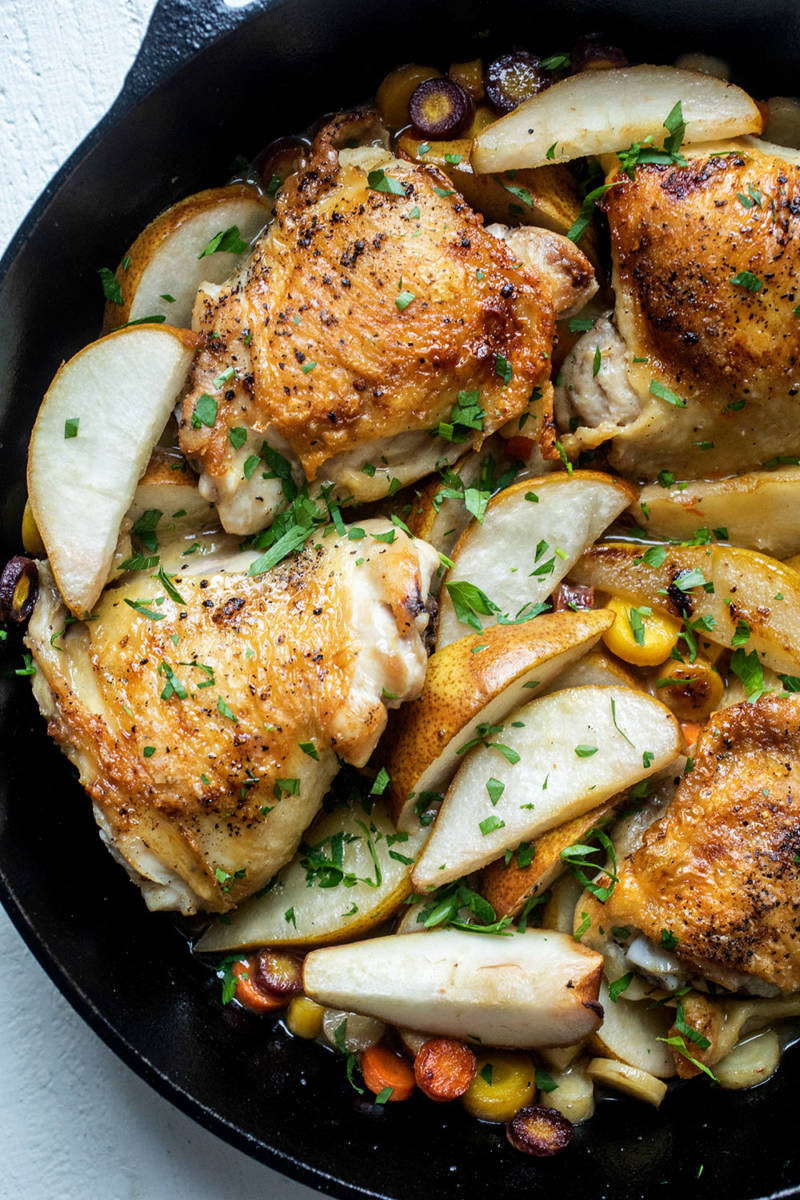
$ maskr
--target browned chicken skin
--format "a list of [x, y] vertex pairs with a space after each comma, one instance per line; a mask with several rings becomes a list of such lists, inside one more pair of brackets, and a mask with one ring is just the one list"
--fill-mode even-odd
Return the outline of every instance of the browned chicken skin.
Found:
[[675, 954], [707, 977], [729, 985], [732, 976], [747, 975], [790, 993], [800, 989], [800, 697], [764, 696], [754, 704], [743, 703], [715, 714], [697, 742], [693, 768], [682, 780], [666, 815], [647, 831], [640, 846], [619, 866], [619, 881], [603, 910], [608, 924], [636, 927], [658, 944], [665, 929], [678, 938]]
[[[717, 153], [685, 147], [688, 167], [639, 165], [634, 180], [618, 176], [604, 198], [611, 234], [616, 323], [626, 367], [615, 382], [613, 354], [605, 355], [596, 381], [608, 394], [586, 401], [580, 379], [564, 376], [575, 385], [558, 411], [577, 414], [580, 428], [564, 442], [570, 452], [612, 438], [610, 463], [625, 475], [652, 480], [665, 468], [681, 479], [726, 475], [757, 467], [776, 456], [800, 454], [800, 320], [794, 311], [800, 300], [800, 167], [747, 146], [733, 152]], [[687, 403], [682, 407], [649, 391], [653, 379]], [[592, 356], [596, 339], [590, 331], [582, 341], [584, 357]]]
[[103, 592], [93, 623], [64, 626], [66, 613], [47, 569], [27, 638], [38, 667], [33, 686], [53, 736], [78, 767], [106, 841], [140, 883], [151, 908], [225, 910], [264, 885], [292, 855], [342, 761], [364, 766], [385, 725], [388, 706], [415, 696], [422, 687], [427, 659], [421, 636], [429, 619], [425, 604], [437, 556], [424, 541], [412, 541], [384, 521], [366, 521], [360, 541], [322, 536], [265, 575], [248, 576], [253, 551], [228, 555], [213, 568], [199, 562], [175, 579], [180, 601], [167, 596], [146, 570]]
[[[204, 337], [181, 421], [181, 448], [202, 471], [204, 493], [217, 500], [225, 527], [239, 533], [262, 527], [271, 519], [270, 501], [236, 507], [234, 500], [243, 478], [228, 436], [232, 427], [246, 427], [256, 451], [266, 437], [311, 480], [337, 479], [337, 465], [355, 452], [364, 454], [346, 490], [367, 500], [385, 447], [394, 439], [416, 435], [393, 474], [405, 483], [420, 477], [454, 449], [453, 443], [432, 437], [429, 432], [448, 419], [460, 392], [478, 392], [483, 428], [467, 431], [471, 443], [526, 412], [533, 395], [528, 433], [550, 424], [549, 356], [554, 336], [554, 305], [546, 276], [519, 262], [510, 248], [484, 230], [483, 223], [436, 168], [399, 160], [380, 148], [340, 152], [336, 147], [352, 129], [363, 132], [368, 116], [332, 122], [317, 135], [306, 171], [289, 179], [278, 195], [275, 218], [241, 277], [199, 299], [194, 322]], [[213, 428], [192, 420], [196, 403], [203, 392], [217, 398], [218, 410]], [[233, 366], [237, 374], [214, 385]], [[384, 474], [381, 495], [391, 480]]]

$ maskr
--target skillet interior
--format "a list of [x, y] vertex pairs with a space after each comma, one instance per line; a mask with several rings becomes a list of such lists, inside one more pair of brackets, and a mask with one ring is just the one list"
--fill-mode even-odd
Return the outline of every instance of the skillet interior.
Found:
[[[620, 1200], [681, 1188], [695, 1197], [793, 1195], [800, 1178], [800, 1148], [787, 1131], [800, 1079], [800, 1058], [791, 1052], [777, 1076], [751, 1093], [709, 1092], [703, 1083], [671, 1093], [658, 1114], [626, 1100], [604, 1103], [562, 1158], [538, 1162], [512, 1152], [497, 1129], [477, 1124], [456, 1106], [436, 1108], [419, 1098], [383, 1112], [363, 1103], [346, 1083], [341, 1061], [247, 1014], [218, 1006], [218, 985], [188, 954], [168, 918], [148, 915], [137, 893], [99, 844], [86, 800], [65, 759], [46, 740], [25, 679], [0, 679], [0, 896], [32, 950], [80, 1013], [131, 1066], [192, 1116], [262, 1160], [335, 1196], [371, 1195], [416, 1200], [439, 1194], [461, 1198], [491, 1189], [493, 1196], [612, 1196]], [[272, 136], [301, 128], [328, 107], [353, 104], [372, 92], [387, 68], [401, 61], [450, 61], [518, 43], [550, 52], [570, 44], [576, 33], [602, 27], [620, 39], [632, 58], [668, 62], [681, 50], [701, 49], [731, 60], [735, 78], [761, 95], [797, 91], [793, 67], [800, 56], [800, 7], [792, 0], [650, 2], [646, 0], [548, 0], [524, 12], [515, 0], [470, 0], [398, 5], [387, 0], [307, 0], [257, 4], [236, 12], [191, 0], [161, 0], [141, 56], [112, 112], [49, 186], [0, 265], [0, 491], [0, 553], [17, 552], [27, 440], [38, 403], [59, 362], [97, 335], [102, 309], [97, 267], [114, 264], [144, 223], [168, 204], [193, 190], [223, 182], [237, 153], [252, 154]], [[8, 663], [19, 664], [19, 643], [12, 635], [3, 652]]]

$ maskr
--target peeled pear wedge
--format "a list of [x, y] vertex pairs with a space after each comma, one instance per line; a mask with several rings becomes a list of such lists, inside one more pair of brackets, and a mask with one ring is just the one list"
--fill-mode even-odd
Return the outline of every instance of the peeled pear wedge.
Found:
[[545, 891], [568, 867], [561, 857], [561, 852], [569, 847], [586, 841], [586, 836], [595, 827], [605, 828], [616, 807], [626, 798], [624, 794], [615, 797], [594, 809], [550, 830], [535, 841], [533, 858], [529, 865], [520, 867], [515, 854], [506, 864], [504, 857], [492, 863], [482, 873], [478, 890], [492, 906], [499, 917], [507, 916], [515, 917], [529, 900]]
[[[521, 480], [496, 495], [488, 504], [482, 524], [474, 520], [459, 539], [451, 555], [454, 565], [446, 574], [441, 596], [436, 650], [464, 636], [470, 627], [458, 618], [449, 588], [459, 584], [473, 584], [512, 621], [528, 607], [545, 601], [582, 553], [635, 498], [635, 492], [625, 482], [600, 472], [574, 471], [571, 475], [563, 472]], [[473, 615], [483, 628], [498, 622], [497, 613]]]
[[516, 711], [502, 729], [491, 734], [467, 756], [451, 784], [429, 838], [411, 875], [415, 890], [423, 893], [488, 865], [509, 850], [604, 803], [611, 796], [659, 770], [678, 755], [681, 743], [677, 721], [665, 706], [648, 695], [619, 687], [584, 687], [560, 691], [535, 700]]
[[[729, 648], [741, 622], [746, 622], [750, 633], [742, 648], [749, 654], [755, 650], [763, 664], [780, 673], [797, 674], [800, 670], [800, 572], [758, 552], [723, 545], [666, 547], [662, 564], [652, 567], [642, 556], [647, 547], [627, 543], [611, 542], [589, 549], [571, 571], [573, 581], [590, 585], [600, 591], [622, 596], [672, 616], [681, 615], [669, 593], [686, 596], [692, 621], [702, 617], [713, 617], [713, 626], [701, 634], [710, 641]], [[710, 593], [698, 584], [681, 593], [673, 585], [691, 571], [700, 571], [703, 580], [714, 587]]]
[[598, 1028], [602, 1014], [596, 1002], [602, 971], [602, 956], [583, 947], [567, 935], [535, 930], [505, 936], [483, 935], [449, 929], [384, 937], [312, 951], [304, 960], [304, 993], [319, 1003], [369, 1015], [407, 1029], [498, 1047], [522, 1048], [571, 1044]]
[[59, 369], [42, 402], [30, 440], [27, 471], [28, 492], [33, 516], [42, 537], [58, 587], [67, 605], [77, 616], [89, 611], [97, 601], [112, 563], [121, 523], [133, 499], [138, 481], [185, 383], [197, 341], [192, 333], [165, 325], [130, 327], [88, 345]]
[[569, 161], [576, 158], [622, 150], [650, 136], [658, 146], [665, 138], [664, 120], [680, 100], [686, 127], [684, 144], [724, 139], [761, 132], [764, 121], [756, 104], [741, 88], [710, 75], [673, 67], [646, 65], [579, 73], [567, 78], [533, 97], [481, 132], [474, 142], [470, 162], [477, 173], [500, 172]]
[[722, 540], [781, 559], [800, 553], [800, 467], [788, 466], [770, 470], [757, 471], [721, 480], [698, 480], [664, 489], [658, 484], [647, 485], [642, 490], [633, 511], [641, 527], [655, 539], [692, 540], [697, 530], [704, 528], [725, 530]]
[[638, 1000], [632, 998], [637, 992], [640, 978], [635, 975], [628, 990], [630, 994], [621, 994], [615, 1002], [610, 997], [608, 983], [621, 977], [631, 969], [627, 963], [608, 951], [614, 946], [603, 904], [592, 893], [585, 889], [579, 896], [574, 908], [573, 929], [577, 937], [580, 929], [581, 942], [605, 956], [605, 971], [600, 986], [600, 996], [604, 1014], [603, 1025], [591, 1035], [589, 1045], [593, 1052], [648, 1072], [659, 1078], [669, 1078], [676, 1073], [675, 1062], [668, 1046], [656, 1039], [667, 1036], [674, 1019], [674, 1009], [663, 1005], [653, 1006], [652, 999]]
[[533, 621], [517, 626], [497, 625], [447, 645], [429, 659], [423, 691], [416, 700], [404, 705], [392, 715], [386, 738], [388, 753], [385, 764], [390, 776], [390, 806], [399, 830], [419, 830], [414, 799], [424, 793], [442, 792], [462, 762], [461, 748], [475, 737], [478, 726], [502, 723], [510, 712], [529, 699], [596, 644], [615, 619], [607, 610], [545, 614]]
[[270, 218], [273, 205], [253, 187], [242, 182], [207, 190], [183, 199], [162, 213], [145, 228], [127, 252], [116, 272], [123, 303], [107, 302], [104, 314], [104, 330], [110, 331], [130, 321], [149, 316], [162, 316], [173, 326], [190, 328], [195, 296], [202, 281], [221, 283], [235, 272], [244, 254], [219, 251], [201, 257], [203, 251], [217, 234], [224, 233], [235, 226], [242, 241], [249, 245]]
[[674, 1017], [674, 1010], [665, 1006], [653, 1008], [650, 1001], [630, 1001], [621, 996], [615, 1001], [610, 1000], [607, 983], [603, 980], [600, 986], [600, 1000], [604, 1014], [603, 1025], [591, 1036], [590, 1045], [594, 1052], [647, 1072], [660, 1079], [671, 1078], [675, 1073], [675, 1064], [667, 1046], [656, 1039], [667, 1036]]
[[[359, 805], [337, 809], [318, 818], [304, 836], [304, 844], [291, 863], [281, 870], [268, 892], [245, 902], [223, 921], [214, 921], [195, 947], [200, 952], [249, 950], [264, 945], [287, 948], [325, 945], [363, 935], [390, 917], [403, 903], [410, 893], [409, 867], [428, 833], [398, 834], [382, 803], [377, 803], [369, 816]], [[336, 845], [342, 850], [341, 867], [345, 875], [359, 880], [348, 886], [343, 881], [333, 887], [319, 887], [320, 877], [308, 872], [308, 847], [314, 847], [329, 860]], [[377, 858], [380, 880], [378, 885], [372, 850]], [[287, 912], [293, 913], [293, 920], [285, 918]]]

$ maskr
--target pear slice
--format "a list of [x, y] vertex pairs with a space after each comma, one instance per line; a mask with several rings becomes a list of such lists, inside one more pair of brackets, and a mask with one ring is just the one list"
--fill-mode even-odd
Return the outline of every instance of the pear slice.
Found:
[[99, 596], [111, 565], [122, 519], [133, 500], [137, 482], [185, 384], [197, 341], [194, 334], [167, 326], [152, 325], [125, 329], [88, 345], [59, 369], [42, 402], [31, 437], [28, 458], [28, 490], [33, 516], [47, 551], [56, 581], [68, 607], [79, 616], [92, 608]]
[[604, 686], [617, 685], [641, 691], [641, 680], [636, 677], [626, 664], [602, 648], [595, 648], [579, 659], [554, 680], [541, 694], [563, 689], [593, 685]]
[[[503, 614], [511, 621], [545, 600], [583, 552], [634, 499], [636, 494], [626, 483], [603, 473], [576, 471], [570, 475], [563, 472], [520, 481], [496, 495], [489, 503], [482, 523], [472, 522], [462, 535], [451, 555], [454, 564], [445, 577], [441, 598], [436, 650], [465, 636], [469, 627], [494, 625]], [[474, 596], [469, 586], [477, 587], [500, 612], [469, 614], [469, 623], [459, 619], [453, 597], [465, 591], [467, 600]]]
[[127, 516], [135, 523], [147, 512], [159, 511], [162, 515], [157, 526], [159, 537], [163, 531], [203, 530], [220, 524], [214, 503], [200, 495], [197, 476], [189, 469], [183, 456], [173, 451], [157, 446], [153, 451], [144, 473], [139, 481]]
[[590, 1047], [596, 1053], [648, 1072], [660, 1079], [672, 1077], [675, 1073], [675, 1064], [667, 1046], [657, 1039], [666, 1037], [674, 1019], [674, 1010], [663, 1006], [653, 1008], [650, 1001], [632, 1001], [621, 996], [614, 1002], [610, 998], [605, 978], [600, 984], [600, 999], [604, 1013], [603, 1025], [591, 1036]]
[[480, 133], [473, 143], [471, 162], [476, 173], [491, 173], [533, 167], [626, 149], [634, 142], [650, 137], [659, 145], [666, 135], [663, 122], [680, 100], [686, 128], [683, 143], [702, 142], [761, 132], [763, 121], [757, 105], [741, 88], [709, 75], [668, 66], [645, 65], [579, 73], [569, 77], [531, 98]]
[[506, 916], [515, 917], [529, 900], [545, 891], [568, 867], [561, 857], [561, 852], [571, 846], [584, 842], [588, 833], [597, 826], [604, 828], [617, 806], [628, 794], [624, 793], [546, 833], [529, 849], [534, 851], [532, 861], [526, 866], [520, 867], [515, 855], [507, 863], [503, 857], [492, 863], [483, 871], [478, 890], [492, 906], [499, 917]]
[[[341, 808], [320, 817], [305, 834], [303, 846], [290, 864], [283, 868], [268, 891], [245, 902], [223, 922], [215, 920], [195, 947], [200, 952], [250, 949], [261, 946], [298, 947], [324, 945], [362, 935], [394, 914], [410, 893], [409, 867], [428, 832], [418, 830], [415, 835], [398, 834], [380, 802], [368, 816], [360, 806]], [[314, 871], [308, 856], [308, 847], [317, 847], [317, 855], [329, 860], [341, 849], [341, 881], [333, 886], [328, 885], [337, 872]], [[358, 880], [346, 885], [344, 879]]]
[[[406, 521], [413, 535], [429, 542], [439, 552], [448, 556], [461, 535], [473, 518], [463, 499], [443, 496], [448, 486], [440, 474], [435, 474], [420, 487]], [[477, 492], [483, 462], [490, 457], [499, 460], [502, 450], [495, 438], [488, 438], [479, 450], [469, 452], [456, 461], [450, 469], [466, 490], [474, 488]], [[433, 585], [437, 593], [441, 586], [441, 573], [434, 577]], [[498, 465], [492, 474], [500, 475], [501, 471]]]
[[116, 273], [122, 297], [122, 304], [109, 300], [104, 312], [104, 330], [110, 331], [130, 321], [149, 316], [162, 316], [173, 326], [190, 328], [194, 300], [202, 282], [221, 283], [235, 273], [245, 251], [234, 252], [222, 250], [203, 255], [205, 249], [217, 235], [236, 228], [239, 240], [248, 246], [270, 218], [273, 206], [253, 187], [242, 182], [219, 188], [206, 190], [183, 199], [162, 213], [145, 228], [129, 249]]
[[[756, 650], [759, 660], [778, 673], [800, 674], [800, 574], [792, 568], [757, 552], [723, 545], [647, 547], [628, 543], [611, 542], [590, 549], [571, 571], [571, 579], [604, 592], [619, 595], [673, 616], [687, 615], [692, 621], [709, 618], [700, 631], [710, 641], [730, 648], [738, 630], [740, 639], [748, 631], [745, 641], [736, 640], [748, 655]], [[693, 579], [699, 581], [691, 587], [685, 585]], [[714, 591], [704, 589], [704, 582]]]
[[602, 1013], [596, 1002], [602, 971], [602, 957], [575, 942], [570, 936], [537, 930], [506, 936], [481, 935], [457, 930], [435, 930], [391, 936], [317, 950], [307, 956], [304, 966], [304, 992], [319, 1003], [370, 1015], [404, 1028], [499, 1047], [523, 1048], [571, 1044], [598, 1028]]
[[416, 891], [427, 891], [485, 866], [510, 849], [603, 804], [609, 797], [659, 770], [678, 755], [681, 743], [677, 721], [665, 706], [648, 695], [625, 688], [591, 686], [560, 691], [534, 700], [511, 715], [515, 718], [490, 735], [468, 755], [451, 784], [430, 836], [411, 876]]
[[594, 646], [613, 622], [613, 615], [606, 610], [550, 613], [518, 626], [497, 625], [449, 644], [429, 658], [423, 691], [415, 701], [404, 705], [391, 717], [385, 743], [389, 751], [384, 763], [391, 779], [390, 803], [398, 828], [409, 832], [420, 828], [414, 801], [426, 793], [442, 793], [462, 761], [460, 749], [475, 737], [478, 726], [502, 724], [506, 716]]
[[719, 530], [722, 540], [784, 560], [800, 552], [800, 466], [788, 466], [771, 470], [757, 471], [721, 480], [695, 480], [668, 488], [655, 484], [645, 486], [633, 511], [639, 523], [652, 538], [677, 541], [692, 540], [698, 529]]

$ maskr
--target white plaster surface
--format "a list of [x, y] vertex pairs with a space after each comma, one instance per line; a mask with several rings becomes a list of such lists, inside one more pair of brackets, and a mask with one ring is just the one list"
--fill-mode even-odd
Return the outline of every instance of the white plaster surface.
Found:
[[[311, 1200], [319, 1193], [293, 1183], [221, 1142], [163, 1100], [116, 1058], [74, 1012], [39, 967], [0, 908], [0, 1199], [7, 1200], [218, 1200], [222, 1196], [246, 1200]], [[1, 252], [42, 187], [114, 100], [141, 39], [156, 0], [0, 0], [0, 248]]]

